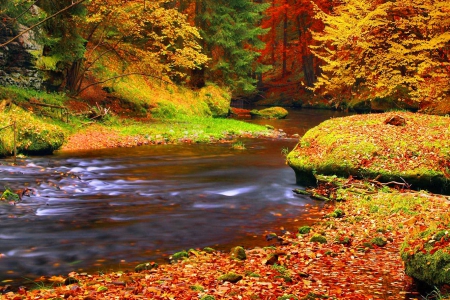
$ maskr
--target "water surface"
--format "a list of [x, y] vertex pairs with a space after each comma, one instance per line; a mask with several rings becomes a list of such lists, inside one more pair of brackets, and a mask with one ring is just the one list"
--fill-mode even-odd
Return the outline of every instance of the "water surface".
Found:
[[[31, 278], [41, 275], [63, 275], [73, 271], [103, 271], [133, 268], [136, 263], [155, 260], [160, 261], [172, 253], [185, 249], [209, 246], [227, 251], [233, 245], [253, 246], [267, 244], [263, 236], [268, 232], [280, 233], [282, 229], [293, 230], [298, 226], [312, 222], [311, 206], [321, 205], [306, 197], [292, 194], [292, 189], [296, 188], [294, 172], [285, 164], [281, 149], [294, 147], [298, 138], [280, 140], [262, 139], [242, 140], [248, 150], [233, 150], [230, 144], [167, 145], [71, 152], [59, 152], [52, 156], [27, 158], [20, 162], [20, 167], [0, 165], [0, 189], [30, 187], [34, 193], [16, 205], [0, 205], [0, 280]], [[290, 136], [295, 133], [302, 134], [309, 128], [328, 118], [343, 115], [328, 111], [299, 110], [292, 111], [287, 120], [248, 120], [281, 128]]]

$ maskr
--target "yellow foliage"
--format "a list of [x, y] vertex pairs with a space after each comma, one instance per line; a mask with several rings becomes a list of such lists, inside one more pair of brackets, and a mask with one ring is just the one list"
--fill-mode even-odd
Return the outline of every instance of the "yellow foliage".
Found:
[[314, 90], [335, 93], [348, 92], [351, 97], [362, 99], [391, 96], [401, 87], [407, 88], [411, 99], [418, 101], [442, 101], [450, 92], [450, 8], [447, 0], [404, 0], [381, 2], [366, 0], [345, 0], [334, 9], [332, 14], [327, 14], [315, 6], [316, 16], [325, 23], [325, 31], [312, 34], [319, 45], [312, 47], [313, 52], [327, 64], [322, 67], [324, 73], [318, 80]]

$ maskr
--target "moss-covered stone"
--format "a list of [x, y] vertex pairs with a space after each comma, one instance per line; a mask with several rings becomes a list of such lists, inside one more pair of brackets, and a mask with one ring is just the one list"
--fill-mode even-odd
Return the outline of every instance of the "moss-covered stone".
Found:
[[[337, 175], [346, 178], [350, 175], [357, 177], [375, 178], [382, 182], [393, 182], [405, 183], [415, 189], [427, 189], [434, 192], [443, 193], [450, 193], [450, 175], [448, 163], [450, 159], [450, 128], [450, 118], [403, 112], [391, 112], [382, 114], [357, 115], [341, 118], [334, 118], [326, 121], [308, 131], [293, 150], [287, 155], [287, 163], [294, 169], [298, 185], [316, 185], [316, 174], [329, 175]], [[406, 126], [396, 126], [384, 123], [387, 119], [394, 116], [399, 116], [405, 119]]]
[[181, 251], [179, 252], [178, 252], [174, 254], [170, 257], [170, 260], [173, 264], [173, 262], [177, 262], [177, 261], [185, 259], [189, 257], [189, 255], [187, 251]]
[[[61, 147], [64, 141], [64, 134], [62, 129], [58, 126], [48, 123], [17, 107], [13, 105], [13, 107], [0, 113], [0, 128], [12, 124], [15, 119], [17, 129], [16, 144], [17, 150], [19, 153], [30, 154], [50, 154]], [[14, 151], [14, 134], [11, 126], [6, 129], [0, 130], [0, 156], [5, 156], [12, 155]]]
[[309, 226], [303, 226], [299, 228], [298, 231], [301, 234], [308, 234], [310, 232], [312, 228]]
[[241, 275], [239, 275], [231, 272], [223, 275], [218, 278], [218, 280], [225, 281], [233, 283], [235, 283], [241, 280], [244, 277]]
[[265, 119], [281, 119], [285, 118], [288, 114], [288, 112], [285, 108], [279, 107], [272, 107], [260, 110], [253, 109], [255, 110], [250, 111], [250, 113], [253, 117]]
[[325, 237], [319, 234], [315, 234], [311, 237], [310, 242], [323, 243], [323, 244], [328, 242], [327, 241]]
[[214, 300], [216, 299], [212, 296], [210, 295], [206, 295], [201, 298], [199, 299], [202, 300]]
[[204, 291], [204, 287], [200, 285], [191, 285], [189, 288], [194, 291], [198, 291], [202, 292]]
[[340, 218], [344, 216], [344, 212], [341, 209], [337, 209], [335, 210], [331, 213], [328, 216], [332, 218]]
[[148, 263], [143, 263], [136, 266], [135, 268], [135, 272], [140, 272], [145, 270], [149, 270], [158, 268], [158, 264], [154, 262], [146, 262]]
[[215, 252], [215, 249], [214, 249], [210, 247], [207, 247], [203, 248], [203, 251], [208, 252], [206, 253], [211, 253]]
[[405, 273], [410, 276], [429, 286], [441, 286], [445, 284], [450, 284], [450, 223], [449, 225], [448, 215], [442, 218], [442, 222], [431, 224], [427, 229], [416, 232], [407, 237], [402, 246], [400, 253], [405, 265]]
[[232, 247], [230, 255], [232, 259], [243, 260], [244, 260], [248, 257], [246, 257], [246, 253], [244, 248], [240, 246], [237, 246], [233, 248]]
[[370, 240], [372, 241], [370, 241], [372, 245], [375, 245], [379, 247], [384, 247], [387, 243], [387, 242], [386, 238], [382, 237], [376, 237], [372, 239]]
[[294, 296], [296, 295], [289, 294], [288, 295], [284, 295], [277, 298], [277, 300], [298, 300], [298, 297]]

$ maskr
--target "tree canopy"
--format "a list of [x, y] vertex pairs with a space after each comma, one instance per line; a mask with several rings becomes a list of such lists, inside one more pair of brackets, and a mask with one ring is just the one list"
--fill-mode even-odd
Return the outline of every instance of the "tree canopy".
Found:
[[316, 6], [317, 18], [326, 24], [324, 30], [315, 32], [313, 37], [320, 45], [313, 47], [314, 53], [326, 63], [322, 67], [323, 71], [314, 90], [321, 90], [332, 95], [345, 94], [349, 97], [364, 99], [381, 98], [398, 94], [409, 97], [417, 101], [442, 101], [449, 95], [450, 81], [449, 47], [450, 43], [450, 8], [446, 0], [401, 0], [393, 1], [345, 0], [330, 13], [326, 13]]

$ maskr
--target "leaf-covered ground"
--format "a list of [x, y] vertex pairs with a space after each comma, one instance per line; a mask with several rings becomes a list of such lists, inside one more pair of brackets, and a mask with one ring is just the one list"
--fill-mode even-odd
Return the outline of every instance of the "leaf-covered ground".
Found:
[[[337, 191], [345, 201], [325, 207], [323, 220], [309, 228], [294, 229], [276, 242], [273, 247], [246, 249], [246, 260], [231, 259], [230, 253], [190, 250], [188, 257], [172, 264], [162, 265], [157, 268], [136, 273], [127, 271], [104, 274], [69, 274], [79, 282], [64, 284], [62, 277], [53, 277], [54, 285], [45, 289], [33, 290], [22, 289], [15, 293], [10, 292], [3, 295], [4, 299], [202, 299], [209, 295], [217, 299], [421, 299], [420, 295], [413, 291], [412, 278], [405, 275], [399, 251], [405, 237], [419, 227], [426, 226], [448, 212], [449, 204], [447, 197], [421, 192], [399, 191], [380, 185], [348, 179]], [[234, 283], [222, 280], [221, 275], [233, 273], [243, 278]], [[312, 237], [321, 242], [311, 242]]]

